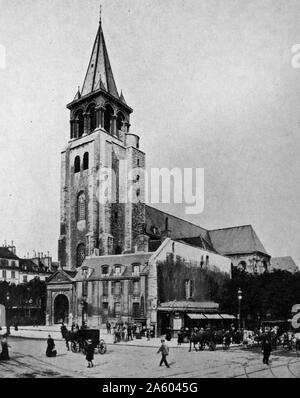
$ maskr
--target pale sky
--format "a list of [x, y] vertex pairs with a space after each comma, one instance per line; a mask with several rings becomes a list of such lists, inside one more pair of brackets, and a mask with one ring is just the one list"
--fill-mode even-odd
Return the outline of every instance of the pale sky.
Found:
[[[210, 229], [251, 223], [271, 256], [291, 255], [300, 265], [300, 201], [300, 148], [299, 133], [300, 111], [300, 70], [291, 66], [292, 46], [300, 42], [300, 2], [296, 0], [269, 1], [265, 0], [102, 0], [104, 33], [117, 88], [123, 91], [126, 101], [134, 110], [131, 121], [133, 131], [141, 136], [141, 147], [147, 154], [147, 167], [197, 167], [205, 169], [205, 207], [202, 214], [193, 217], [185, 214], [183, 205], [163, 205], [163, 209]], [[99, 0], [0, 0], [0, 55], [6, 52], [5, 69], [0, 58], [0, 223], [0, 242], [14, 240], [20, 257], [31, 251], [50, 252], [57, 260], [57, 240], [59, 235], [60, 152], [69, 140], [69, 112], [64, 106], [74, 98], [78, 84], [82, 86], [98, 25]]]

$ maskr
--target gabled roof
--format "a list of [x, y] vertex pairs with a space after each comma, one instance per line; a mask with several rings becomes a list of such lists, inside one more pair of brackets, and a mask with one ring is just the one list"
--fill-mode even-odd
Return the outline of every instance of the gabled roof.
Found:
[[81, 93], [81, 96], [84, 96], [93, 92], [99, 89], [103, 89], [117, 99], [120, 100], [110, 63], [108, 55], [103, 32], [101, 22], [97, 33], [92, 52], [87, 72], [85, 78]]
[[228, 255], [259, 252], [268, 255], [266, 250], [251, 225], [246, 225], [244, 226], [240, 226], [221, 229], [213, 230], [209, 230], [209, 235], [212, 243], [214, 247], [218, 252], [223, 254]]
[[0, 247], [0, 258], [5, 259], [12, 259], [19, 260], [19, 257], [18, 257], [11, 251], [6, 247]]
[[271, 270], [277, 270], [288, 271], [292, 273], [299, 271], [299, 269], [292, 257], [288, 256], [284, 257], [273, 257], [270, 262], [271, 264]]
[[200, 235], [199, 237], [177, 239], [177, 241], [196, 247], [213, 252], [218, 254], [218, 253], [213, 246], [210, 241], [207, 240]]
[[176, 240], [186, 238], [199, 238], [200, 235], [209, 242], [209, 238], [207, 230], [197, 225], [173, 215], [162, 211], [153, 207], [147, 205], [145, 206], [146, 226], [146, 233], [153, 236], [153, 231], [150, 229], [153, 227], [157, 228], [159, 233], [162, 233], [165, 229], [165, 223], [167, 217], [168, 219], [168, 227], [170, 231], [170, 237]]
[[47, 280], [47, 284], [49, 284], [51, 282], [52, 284], [61, 283], [69, 283], [73, 282], [74, 279], [73, 279], [76, 275], [77, 274], [77, 270], [72, 271], [60, 269], [59, 269], [53, 273]]

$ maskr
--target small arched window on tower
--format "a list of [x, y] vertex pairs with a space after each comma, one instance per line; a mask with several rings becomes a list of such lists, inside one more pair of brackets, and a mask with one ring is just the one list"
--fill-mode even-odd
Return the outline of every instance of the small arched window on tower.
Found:
[[75, 119], [77, 126], [77, 137], [75, 138], [80, 138], [84, 133], [84, 119], [83, 112], [84, 111], [80, 110], [76, 113], [75, 118]]
[[96, 112], [95, 105], [93, 104], [91, 105], [90, 105], [87, 111], [89, 115], [89, 132], [93, 132], [95, 130], [96, 126]]
[[108, 133], [112, 133], [112, 117], [114, 113], [113, 109], [110, 105], [106, 105], [104, 115], [104, 128]]
[[84, 153], [83, 162], [83, 170], [85, 170], [89, 169], [89, 153], [87, 152]]
[[77, 199], [77, 221], [87, 220], [86, 219], [86, 200], [84, 192], [80, 192]]
[[82, 243], [81, 243], [77, 246], [76, 259], [76, 267], [80, 267], [82, 264], [85, 258], [85, 245]]
[[120, 135], [120, 130], [121, 132], [123, 128], [123, 124], [125, 119], [124, 115], [120, 112], [118, 112], [117, 117], [117, 135], [119, 139]]
[[76, 173], [80, 172], [80, 157], [78, 156], [76, 156], [74, 162], [74, 173]]

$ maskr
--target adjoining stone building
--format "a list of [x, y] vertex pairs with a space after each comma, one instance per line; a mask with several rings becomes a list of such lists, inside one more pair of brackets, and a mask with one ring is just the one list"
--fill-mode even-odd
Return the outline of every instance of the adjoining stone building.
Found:
[[53, 270], [52, 265], [52, 258], [48, 256], [29, 258], [21, 258], [17, 256], [16, 251], [16, 247], [13, 244], [9, 245], [3, 245], [0, 249], [0, 281], [5, 281], [11, 284], [15, 284], [16, 285], [29, 282], [34, 279], [38, 277], [41, 281], [45, 281], [51, 275]]
[[[70, 111], [70, 140], [61, 155], [61, 207], [59, 248], [58, 252], [60, 267], [47, 281], [47, 324], [84, 321], [90, 326], [100, 326], [108, 319], [113, 322], [121, 319], [125, 322], [137, 322], [153, 326], [158, 334], [168, 325], [175, 329], [191, 320], [211, 317], [233, 319], [227, 314], [220, 314], [218, 304], [215, 300], [220, 293], [218, 288], [226, 278], [231, 278], [231, 266], [245, 261], [247, 270], [255, 259], [267, 269], [270, 258], [251, 226], [211, 231], [145, 204], [145, 153], [140, 149], [139, 136], [130, 130], [130, 116], [133, 110], [126, 103], [123, 93], [118, 92], [113, 75], [100, 22], [82, 90], [78, 90], [74, 99], [67, 107]], [[112, 179], [105, 173], [112, 170], [116, 178]], [[173, 263], [173, 270], [166, 272]]]
[[[161, 305], [161, 296], [159, 292], [159, 287], [161, 280], [158, 275], [159, 269], [164, 263], [176, 260], [181, 262], [190, 272], [177, 276], [177, 283], [182, 288], [175, 292], [175, 296], [184, 300], [190, 300], [197, 299], [197, 286], [202, 287], [205, 283], [205, 279], [200, 283], [196, 284], [198, 276], [198, 281], [208, 277], [213, 278], [216, 284], [231, 276], [231, 260], [216, 253], [167, 238], [155, 252], [138, 252], [130, 254], [87, 257], [77, 271], [58, 270], [48, 281], [47, 314], [48, 314], [47, 323], [50, 324], [63, 322], [70, 323], [74, 321], [80, 324], [83, 320], [91, 327], [98, 327], [108, 320], [114, 323], [120, 319], [124, 322], [138, 322], [143, 325], [152, 326], [159, 334], [166, 325], [165, 316], [166, 310]], [[193, 313], [200, 313], [207, 312], [207, 305], [198, 304], [198, 311], [194, 309]], [[211, 301], [211, 296], [203, 291], [201, 302]], [[218, 305], [214, 304], [213, 313], [218, 313]], [[171, 312], [177, 312], [181, 309], [173, 308]], [[171, 294], [170, 298], [175, 298]], [[173, 318], [169, 320], [173, 322]]]

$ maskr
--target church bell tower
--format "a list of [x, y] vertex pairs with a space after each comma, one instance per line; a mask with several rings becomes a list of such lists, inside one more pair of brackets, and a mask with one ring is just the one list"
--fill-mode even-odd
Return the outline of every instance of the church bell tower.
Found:
[[132, 110], [126, 103], [123, 93], [118, 92], [109, 59], [100, 18], [99, 25], [83, 85], [77, 92], [72, 102], [66, 105], [70, 112], [70, 138], [66, 147], [61, 154], [61, 173], [60, 234], [58, 246], [58, 258], [62, 267], [70, 270], [80, 266], [86, 256], [97, 256], [128, 253], [138, 250], [147, 250], [147, 243], [142, 237], [145, 220], [144, 187], [145, 154], [139, 149], [139, 136], [130, 132], [130, 117]]

